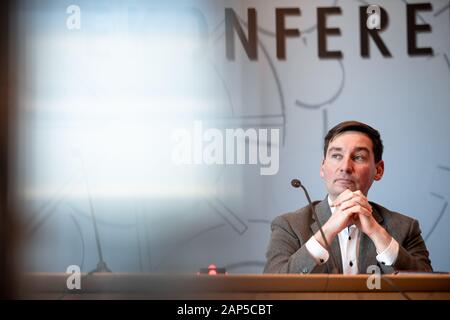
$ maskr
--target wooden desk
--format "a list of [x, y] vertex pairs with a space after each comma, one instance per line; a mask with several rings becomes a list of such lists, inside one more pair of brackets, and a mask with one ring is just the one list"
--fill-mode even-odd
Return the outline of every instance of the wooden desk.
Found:
[[[450, 274], [411, 274], [385, 275], [381, 277], [381, 288], [370, 290], [367, 286], [368, 275], [218, 275], [212, 276], [200, 275], [126, 274], [122, 273], [81, 275], [81, 290], [68, 290], [66, 284], [69, 275], [64, 274], [40, 273], [38, 274], [28, 274], [23, 277], [23, 297], [35, 299], [226, 299], [244, 299], [248, 300], [259, 299], [397, 299], [443, 299], [450, 300]], [[403, 291], [406, 295], [402, 295], [399, 291]]]

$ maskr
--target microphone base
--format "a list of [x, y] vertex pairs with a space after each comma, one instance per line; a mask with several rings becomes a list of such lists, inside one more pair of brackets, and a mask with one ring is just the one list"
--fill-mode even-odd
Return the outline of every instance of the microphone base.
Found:
[[89, 274], [98, 273], [112, 273], [112, 271], [108, 268], [107, 264], [103, 261], [99, 261], [101, 262], [98, 262], [96, 269], [93, 270], [89, 272]]

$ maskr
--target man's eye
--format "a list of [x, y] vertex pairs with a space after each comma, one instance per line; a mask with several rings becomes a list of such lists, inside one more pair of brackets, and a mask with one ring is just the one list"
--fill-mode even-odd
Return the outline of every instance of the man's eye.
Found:
[[365, 160], [365, 157], [362, 155], [356, 155], [354, 158], [354, 160], [361, 161]]
[[342, 157], [342, 155], [338, 154], [333, 154], [332, 153], [331, 158], [336, 159], [341, 159]]

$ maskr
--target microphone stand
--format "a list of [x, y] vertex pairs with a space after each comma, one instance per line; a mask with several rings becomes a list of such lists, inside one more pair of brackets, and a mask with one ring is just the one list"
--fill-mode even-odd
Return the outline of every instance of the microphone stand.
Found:
[[295, 188], [299, 188], [300, 186], [303, 190], [305, 194], [308, 201], [310, 210], [319, 227], [319, 230], [324, 241], [327, 249], [329, 251], [333, 268], [331, 273], [338, 273], [338, 270], [336, 261], [334, 255], [328, 242], [323, 231], [322, 226], [319, 220], [311, 200], [309, 195], [305, 187], [301, 184], [300, 180], [296, 179], [291, 180], [291, 185]]
[[84, 178], [89, 200], [90, 211], [93, 224], [95, 237], [96, 241], [98, 256], [99, 260], [96, 268], [88, 273], [88, 275], [95, 273], [110, 273], [112, 272], [108, 267], [106, 263], [103, 259], [102, 249], [101, 246], [97, 223], [93, 205], [89, 186], [87, 178], [86, 171], [83, 159], [80, 154], [81, 163], [82, 162]]
[[93, 223], [96, 242], [99, 259], [97, 266], [94, 270], [90, 271], [89, 274], [98, 273], [111, 273], [111, 271], [108, 267], [106, 263], [103, 259], [103, 256], [100, 241], [96, 218], [94, 212], [92, 201], [90, 194], [88, 189], [89, 200], [91, 215]]

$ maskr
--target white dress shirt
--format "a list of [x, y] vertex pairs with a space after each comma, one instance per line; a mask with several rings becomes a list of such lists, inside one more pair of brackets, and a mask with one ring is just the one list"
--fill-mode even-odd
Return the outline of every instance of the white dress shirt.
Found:
[[[358, 270], [359, 246], [360, 245], [361, 231], [353, 224], [339, 232], [338, 237], [341, 253], [343, 274], [351, 274], [366, 273], [368, 270]], [[313, 235], [305, 244], [307, 250], [319, 265], [326, 263], [329, 258], [329, 252], [318, 242]], [[385, 250], [379, 254], [378, 250], [376, 257], [377, 261], [385, 265], [389, 266], [394, 264], [398, 256], [399, 246], [398, 242], [393, 238]], [[335, 211], [335, 207], [331, 207], [331, 201], [328, 195], [327, 200], [333, 215]]]

